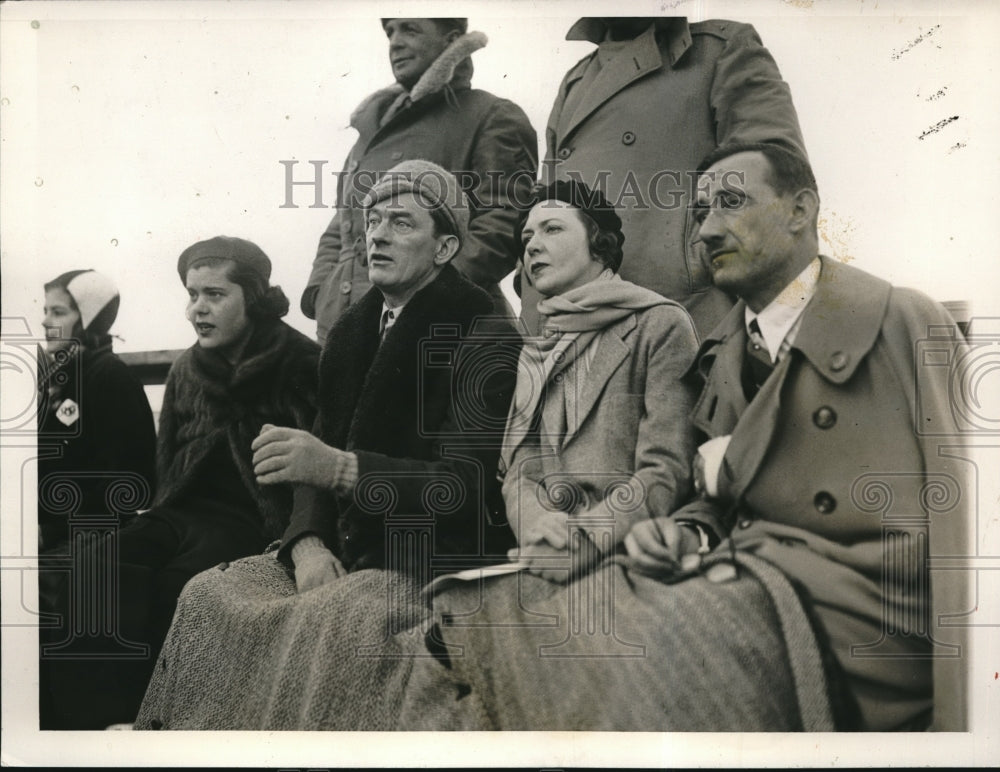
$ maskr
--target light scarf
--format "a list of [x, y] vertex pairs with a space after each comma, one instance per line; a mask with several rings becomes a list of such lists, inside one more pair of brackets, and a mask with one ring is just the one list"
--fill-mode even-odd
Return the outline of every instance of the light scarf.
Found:
[[544, 299], [536, 306], [543, 320], [541, 336], [526, 339], [519, 358], [517, 380], [501, 451], [501, 470], [509, 469], [514, 453], [530, 432], [547, 385], [554, 376], [563, 371], [585, 352], [605, 329], [636, 312], [670, 302], [659, 294], [622, 279], [607, 268], [594, 280], [563, 294]]

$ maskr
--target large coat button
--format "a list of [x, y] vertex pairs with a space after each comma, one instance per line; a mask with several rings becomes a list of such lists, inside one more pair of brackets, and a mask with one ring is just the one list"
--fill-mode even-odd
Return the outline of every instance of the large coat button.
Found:
[[844, 369], [848, 363], [848, 355], [841, 351], [836, 351], [831, 355], [830, 362], [830, 367], [834, 372], [838, 372]]
[[813, 423], [819, 428], [824, 430], [832, 428], [836, 423], [837, 419], [837, 415], [834, 409], [828, 406], [822, 406], [813, 413]]
[[352, 287], [352, 283], [350, 280], [346, 280], [340, 283], [340, 290], [341, 294], [350, 294]]
[[163, 724], [161, 720], [157, 719], [152, 719], [150, 722], [150, 728], [153, 730], [160, 730], [163, 728]]
[[822, 514], [830, 514], [835, 510], [837, 503], [835, 498], [829, 493], [825, 491], [821, 491], [814, 496], [814, 505], [817, 511]]
[[358, 161], [354, 160], [352, 160], [349, 165], [347, 169], [351, 172], [354, 172], [358, 167], [359, 166]]
[[636, 137], [635, 133], [630, 131], [625, 131], [622, 136], [622, 143], [625, 145], [632, 145], [635, 141]]
[[558, 155], [560, 159], [565, 159], [571, 155], [572, 151], [570, 148], [565, 147], [559, 150]]
[[752, 519], [747, 518], [739, 521], [738, 525], [740, 529], [746, 529], [750, 527], [753, 523]]

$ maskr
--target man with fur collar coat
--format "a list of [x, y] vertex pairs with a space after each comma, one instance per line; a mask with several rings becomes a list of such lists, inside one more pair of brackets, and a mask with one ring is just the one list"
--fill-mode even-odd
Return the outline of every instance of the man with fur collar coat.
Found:
[[435, 19], [382, 19], [389, 42], [389, 57], [396, 83], [372, 94], [357, 107], [349, 121], [360, 135], [346, 160], [338, 182], [336, 213], [320, 240], [316, 258], [300, 304], [304, 315], [317, 321], [317, 334], [321, 344], [338, 318], [370, 289], [361, 204], [369, 188], [389, 168], [408, 159], [427, 159], [460, 176], [460, 185], [471, 198], [470, 239], [453, 263], [464, 276], [490, 293], [497, 312], [513, 315], [497, 283], [514, 268], [517, 251], [512, 232], [517, 215], [511, 200], [525, 199], [537, 173], [537, 136], [520, 106], [471, 86], [473, 52], [486, 46], [487, 38], [482, 32], [467, 32], [467, 19]]
[[[255, 472], [261, 485], [289, 482], [295, 484], [293, 515], [277, 557], [293, 568], [300, 593], [362, 568], [390, 568], [429, 582], [432, 565], [446, 569], [500, 561], [513, 544], [496, 476], [500, 447], [515, 382], [520, 338], [512, 325], [494, 315], [490, 297], [461, 276], [450, 263], [469, 241], [468, 204], [455, 176], [433, 163], [411, 160], [394, 167], [366, 198], [368, 269], [373, 288], [344, 314], [327, 339], [320, 363], [320, 406], [313, 433], [268, 426], [253, 444]], [[412, 553], [405, 545], [408, 539], [417, 539]]]

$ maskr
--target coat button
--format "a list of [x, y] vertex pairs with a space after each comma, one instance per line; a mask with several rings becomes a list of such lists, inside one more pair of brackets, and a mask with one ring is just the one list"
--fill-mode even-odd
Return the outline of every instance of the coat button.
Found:
[[397, 161], [401, 159], [403, 155], [402, 151], [396, 151], [391, 154], [391, 157], [393, 161]]
[[836, 351], [831, 355], [830, 362], [830, 367], [834, 372], [838, 372], [844, 369], [848, 363], [848, 355], [841, 351]]
[[630, 131], [625, 131], [622, 136], [622, 143], [625, 145], [632, 145], [635, 141], [636, 137], [635, 133]]
[[350, 172], [354, 172], [358, 168], [359, 164], [356, 160], [352, 160], [349, 165], [348, 168]]
[[822, 514], [830, 514], [836, 509], [836, 500], [831, 494], [825, 491], [821, 491], [814, 496], [814, 505], [817, 511]]
[[560, 159], [567, 159], [571, 155], [572, 151], [570, 148], [564, 148], [560, 149], [558, 154]]
[[341, 294], [350, 294], [352, 287], [352, 281], [346, 280], [340, 283], [340, 290]]
[[826, 430], [834, 426], [837, 420], [837, 415], [834, 409], [828, 406], [822, 406], [813, 413], [813, 422], [818, 428]]
[[750, 527], [754, 522], [750, 519], [742, 519], [738, 524], [740, 529], [746, 529]]
[[157, 719], [152, 719], [150, 722], [150, 728], [154, 730], [160, 730], [163, 728], [163, 724], [161, 720]]
[[343, 232], [346, 234], [350, 234], [353, 229], [353, 223], [351, 219], [347, 218], [343, 225]]

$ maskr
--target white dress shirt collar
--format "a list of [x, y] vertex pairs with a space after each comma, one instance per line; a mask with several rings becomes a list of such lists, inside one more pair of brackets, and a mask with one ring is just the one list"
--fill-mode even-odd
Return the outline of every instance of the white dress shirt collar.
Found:
[[380, 337], [384, 338], [386, 334], [397, 321], [406, 303], [391, 308], [386, 302], [383, 302], [382, 312], [380, 318]]
[[748, 330], [751, 321], [756, 320], [767, 346], [772, 362], [777, 362], [793, 342], [803, 311], [815, 293], [820, 274], [821, 260], [817, 257], [794, 279], [758, 314], [753, 312], [748, 306], [745, 310], [745, 324]]

